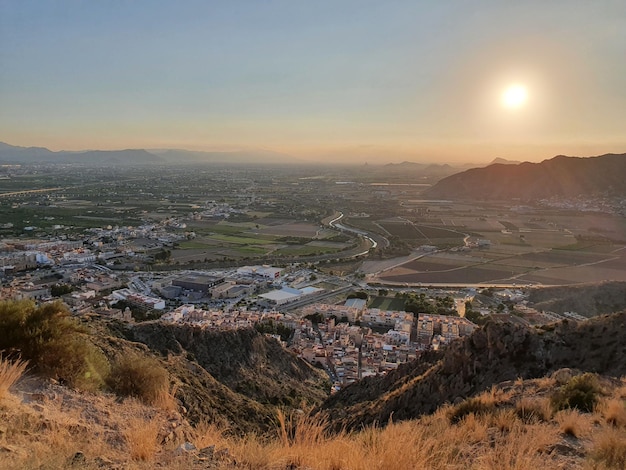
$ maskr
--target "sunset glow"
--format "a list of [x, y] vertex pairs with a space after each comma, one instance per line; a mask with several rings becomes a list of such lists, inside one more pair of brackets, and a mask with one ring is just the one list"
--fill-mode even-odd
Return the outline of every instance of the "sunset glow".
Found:
[[527, 103], [528, 97], [528, 92], [525, 86], [520, 84], [514, 84], [505, 89], [501, 97], [502, 103], [506, 108], [513, 109], [517, 109], [523, 107]]
[[624, 28], [620, 21], [626, 17], [626, 2], [609, 2], [601, 9], [592, 2], [511, 2], [418, 2], [401, 0], [390, 6], [377, 2], [344, 1], [200, 2], [151, 2], [145, 1], [81, 2], [41, 0], [0, 2], [0, 142], [27, 147], [45, 147], [55, 150], [154, 148], [271, 150], [315, 163], [420, 161], [437, 162], [486, 162], [497, 156], [538, 161], [556, 154], [588, 155], [622, 151], [626, 146], [622, 123], [626, 121], [626, 63], [623, 59]]

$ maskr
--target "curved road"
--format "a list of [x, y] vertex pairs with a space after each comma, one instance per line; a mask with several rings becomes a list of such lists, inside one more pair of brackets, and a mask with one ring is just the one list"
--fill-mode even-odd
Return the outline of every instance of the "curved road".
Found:
[[388, 247], [390, 243], [386, 238], [379, 234], [373, 232], [369, 232], [351, 227], [347, 225], [338, 223], [344, 216], [343, 212], [339, 212], [340, 215], [328, 222], [328, 225], [339, 230], [348, 232], [356, 234], [361, 236], [367, 239], [372, 243], [372, 247], [367, 251], [360, 254], [360, 255], [365, 254], [370, 250], [379, 246], [380, 245], [384, 248]]

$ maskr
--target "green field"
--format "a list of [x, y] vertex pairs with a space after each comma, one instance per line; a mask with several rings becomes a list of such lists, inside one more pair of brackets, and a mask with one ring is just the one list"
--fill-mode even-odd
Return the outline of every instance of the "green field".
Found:
[[227, 243], [243, 245], [262, 245], [271, 244], [275, 241], [266, 239], [258, 238], [254, 238], [242, 236], [228, 235], [220, 234], [216, 234], [209, 237], [212, 239], [225, 242]]
[[381, 310], [396, 311], [404, 311], [405, 303], [404, 299], [391, 297], [384, 297], [378, 296], [373, 298], [368, 306], [370, 308], [377, 308]]

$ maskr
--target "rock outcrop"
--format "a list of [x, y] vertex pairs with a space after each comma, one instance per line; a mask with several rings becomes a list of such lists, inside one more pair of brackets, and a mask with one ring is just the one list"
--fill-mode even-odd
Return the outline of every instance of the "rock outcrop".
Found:
[[509, 323], [490, 322], [470, 336], [453, 343], [437, 361], [436, 355], [429, 354], [385, 377], [374, 378], [351, 385], [326, 401], [319, 411], [337, 428], [355, 429], [372, 424], [386, 424], [390, 418], [397, 420], [411, 419], [433, 412], [444, 403], [459, 401], [483, 391], [499, 383], [520, 378], [528, 379], [542, 377], [558, 369], [569, 367], [611, 376], [626, 375], [626, 311], [618, 314], [600, 317], [580, 323], [566, 321], [540, 329]]

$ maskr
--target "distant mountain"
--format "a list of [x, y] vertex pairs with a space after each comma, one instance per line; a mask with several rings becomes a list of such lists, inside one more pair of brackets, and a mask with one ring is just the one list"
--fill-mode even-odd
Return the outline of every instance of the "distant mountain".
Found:
[[107, 151], [95, 150], [76, 152], [65, 151], [53, 152], [46, 148], [34, 147], [19, 147], [0, 142], [0, 162], [4, 163], [23, 164], [49, 163], [56, 164], [83, 164], [100, 166], [117, 165], [142, 165], [160, 163], [164, 161], [161, 157], [141, 149], [132, 149]]
[[163, 164], [199, 164], [208, 163], [231, 164], [274, 164], [297, 163], [297, 159], [289, 155], [262, 149], [241, 150], [233, 151], [191, 151], [179, 149], [163, 149], [155, 150], [133, 149], [104, 151], [106, 150], [63, 151], [53, 152], [46, 148], [34, 147], [19, 147], [0, 142], [0, 163], [25, 164], [39, 164], [43, 163], [62, 164], [111, 165], [133, 166], [138, 165]]
[[509, 160], [499, 157], [496, 158], [490, 162], [490, 166], [492, 164], [518, 164], [522, 163], [521, 161], [517, 161]]
[[482, 168], [476, 168], [452, 175], [443, 179], [423, 194], [427, 197], [451, 199], [482, 200], [502, 200], [513, 199], [532, 200], [553, 197], [572, 197], [607, 192], [620, 195], [626, 194], [626, 154], [609, 154], [601, 156], [582, 158], [576, 157], [558, 156], [540, 163], [523, 163], [515, 165], [503, 164], [495, 164]]
[[461, 169], [447, 164], [432, 164], [405, 161], [401, 163], [392, 163], [386, 164], [381, 167], [377, 168], [377, 171], [389, 175], [402, 175], [415, 174], [420, 176], [437, 177], [445, 177], [461, 171]]
[[65, 152], [58, 156], [58, 163], [75, 163], [95, 165], [145, 165], [159, 163], [163, 163], [163, 159], [158, 156], [141, 149], [127, 149], [129, 150], [109, 151], [103, 151], [97, 150], [78, 153], [71, 153]]
[[55, 153], [45, 148], [37, 147], [24, 147], [14, 146], [1, 142], [0, 143], [0, 161], [8, 163], [34, 163], [51, 157], [55, 155]]

